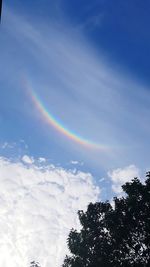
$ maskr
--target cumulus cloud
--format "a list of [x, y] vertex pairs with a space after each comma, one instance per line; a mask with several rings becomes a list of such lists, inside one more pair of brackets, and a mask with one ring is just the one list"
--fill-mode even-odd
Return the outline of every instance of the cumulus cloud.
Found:
[[118, 194], [122, 192], [122, 190], [121, 186], [125, 183], [129, 181], [135, 177], [139, 177], [140, 173], [138, 168], [134, 165], [130, 165], [123, 168], [118, 168], [112, 171], [110, 171], [108, 172], [108, 176], [110, 177], [113, 184], [112, 185], [112, 189], [115, 193], [119, 193]]
[[43, 157], [39, 157], [38, 161], [41, 163], [44, 162], [46, 162], [46, 159]]
[[24, 155], [22, 158], [22, 161], [25, 163], [30, 164], [34, 163], [34, 162], [33, 158], [29, 157], [28, 155]]
[[76, 160], [72, 160], [71, 159], [70, 164], [74, 165], [78, 165], [83, 166], [84, 164], [84, 163]]
[[75, 160], [72, 160], [70, 163], [74, 165], [80, 164], [79, 163], [79, 162]]
[[51, 165], [36, 165], [36, 159], [34, 164], [27, 164], [29, 158], [25, 156], [23, 161], [13, 162], [6, 158], [1, 157], [0, 160], [0, 244], [1, 257], [0, 262], [0, 267], [22, 267], [29, 266], [29, 262], [33, 260], [40, 262], [42, 267], [56, 266], [60, 266], [67, 251], [66, 241], [69, 231], [72, 227], [78, 228], [79, 224], [77, 214], [77, 209], [86, 209], [88, 202], [98, 200], [99, 190], [94, 184], [91, 174], [82, 172], [75, 172]]

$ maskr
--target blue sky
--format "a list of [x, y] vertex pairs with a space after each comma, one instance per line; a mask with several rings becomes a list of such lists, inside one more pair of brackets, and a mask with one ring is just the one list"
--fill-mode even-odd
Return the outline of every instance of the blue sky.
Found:
[[149, 80], [149, 64], [147, 58], [149, 51], [150, 38], [149, 37], [148, 26], [150, 22], [149, 14], [150, 8], [149, 0], [143, 2], [139, 0], [135, 1], [115, 1], [115, 3], [112, 1], [79, 1], [81, 0], [73, 1], [66, 0], [50, 1], [46, 0], [41, 2], [40, 0], [35, 2], [26, 1], [25, 5], [20, 4], [20, 1], [13, 1], [17, 5], [15, 7], [22, 10], [28, 12], [28, 16], [38, 16], [41, 20], [45, 19], [45, 22], [51, 18], [62, 20], [62, 16], [67, 22], [75, 27], [84, 27], [85, 32], [90, 40], [99, 49], [104, 49], [105, 53], [107, 53], [116, 61], [134, 73], [140, 75], [141, 78]]
[[[1, 88], [0, 92], [1, 110], [0, 126], [1, 130], [0, 143], [19, 144], [21, 139], [26, 144], [26, 148], [22, 148], [18, 151], [26, 149], [26, 153], [32, 156], [50, 158], [54, 163], [66, 166], [72, 159], [85, 163], [79, 168], [93, 173], [96, 178], [105, 175], [109, 170], [134, 164], [144, 171], [149, 168], [148, 152], [149, 148], [149, 117], [150, 113], [149, 108], [150, 97], [149, 88], [149, 44], [150, 40], [148, 31], [150, 6], [147, 0], [144, 4], [140, 1], [116, 1], [115, 5], [112, 1], [70, 1], [39, 1], [35, 2], [27, 1], [25, 3], [5, 1], [3, 8], [3, 15], [1, 27], [1, 41], [0, 45], [1, 61]], [[110, 147], [110, 151], [91, 151], [73, 142], [46, 123], [33, 104], [26, 83], [29, 83], [52, 113], [66, 126], [80, 135], [93, 141]], [[14, 151], [3, 149], [1, 153], [9, 157]]]
[[[40, 0], [32, 1], [6, 0], [3, 6], [2, 21], [0, 27], [0, 188], [0, 223], [1, 227], [0, 260], [0, 266], [22, 267], [29, 266], [29, 262], [33, 260], [39, 261], [43, 267], [53, 266], [60, 267], [67, 250], [66, 241], [69, 230], [73, 227], [78, 228], [77, 210], [86, 209], [88, 202], [107, 199], [112, 200], [112, 196], [122, 194], [121, 185], [135, 176], [142, 177], [146, 171], [150, 169], [149, 156], [150, 144], [149, 140], [150, 132], [150, 78], [149, 74], [150, 64], [150, 37], [149, 33], [150, 17], [150, 5], [149, 1], [68, 0]], [[56, 130], [50, 122], [50, 117], [54, 116], [62, 127], [66, 127], [71, 132], [75, 132], [85, 140], [90, 140], [104, 149], [89, 148], [63, 134], [61, 128]], [[33, 100], [33, 94], [37, 96], [49, 114], [49, 118], [37, 106]]]

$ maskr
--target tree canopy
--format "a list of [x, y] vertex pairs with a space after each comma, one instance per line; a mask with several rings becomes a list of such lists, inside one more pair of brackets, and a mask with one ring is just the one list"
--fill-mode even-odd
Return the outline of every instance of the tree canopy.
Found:
[[39, 262], [32, 261], [31, 263], [30, 261], [30, 267], [40, 267], [40, 266]]
[[98, 202], [94, 204], [89, 204], [86, 212], [79, 210], [78, 214], [81, 225], [81, 229], [79, 232], [73, 228], [69, 235], [67, 242], [70, 251], [70, 255], [65, 258], [63, 265], [63, 267], [122, 267], [146, 267], [150, 266], [150, 173], [147, 173], [147, 177], [145, 183], [141, 183], [139, 179], [135, 178], [122, 186], [125, 195], [119, 198], [115, 196], [114, 201], [114, 208], [108, 201], [104, 202]]

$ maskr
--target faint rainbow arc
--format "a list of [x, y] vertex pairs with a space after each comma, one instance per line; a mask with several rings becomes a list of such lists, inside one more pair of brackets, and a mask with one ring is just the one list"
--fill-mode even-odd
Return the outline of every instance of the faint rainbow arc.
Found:
[[35, 93], [33, 89], [29, 91], [33, 102], [36, 108], [39, 110], [43, 117], [47, 122], [49, 124], [59, 132], [61, 133], [70, 139], [79, 144], [86, 147], [101, 150], [108, 150], [109, 148], [108, 146], [99, 144], [88, 139], [84, 138], [78, 134], [73, 131], [72, 131], [62, 124], [47, 108], [36, 93]]

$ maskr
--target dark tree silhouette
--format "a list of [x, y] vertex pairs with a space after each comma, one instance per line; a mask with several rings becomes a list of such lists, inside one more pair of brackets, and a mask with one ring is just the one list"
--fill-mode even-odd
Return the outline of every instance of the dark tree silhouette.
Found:
[[114, 209], [109, 202], [99, 202], [94, 204], [90, 203], [86, 212], [80, 211], [78, 213], [79, 219], [82, 227], [80, 233], [73, 229], [72, 228], [67, 241], [71, 256], [66, 256], [63, 267], [131, 267], [146, 267], [150, 266], [150, 174], [148, 171], [146, 180], [144, 184], [142, 184], [139, 179], [135, 178], [130, 182], [127, 183], [122, 186], [125, 196], [120, 198], [114, 197]]
[[1, 23], [1, 19], [2, 7], [2, 0], [0, 0], [0, 21]]
[[30, 267], [40, 267], [40, 264], [37, 262], [34, 261], [30, 262]]

